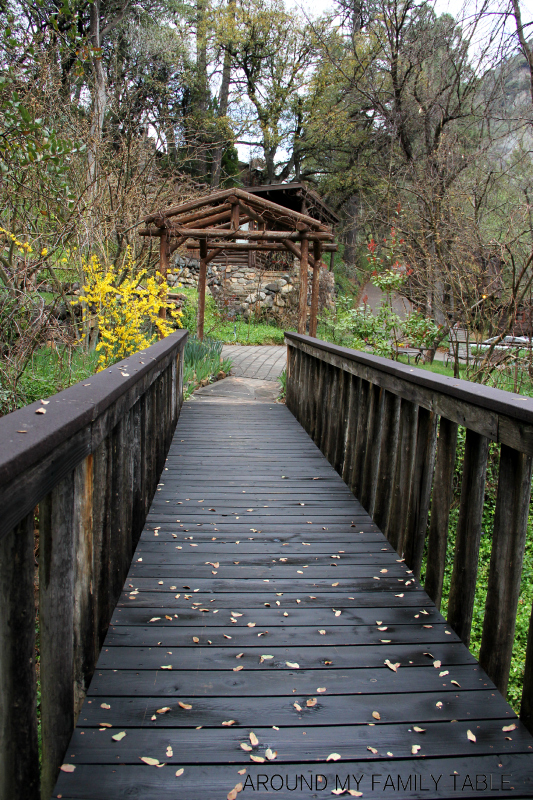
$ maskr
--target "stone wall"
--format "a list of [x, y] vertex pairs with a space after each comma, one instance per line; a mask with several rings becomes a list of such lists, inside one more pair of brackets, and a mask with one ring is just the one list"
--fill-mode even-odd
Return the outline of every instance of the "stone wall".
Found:
[[[251, 268], [244, 264], [229, 265], [209, 264], [207, 270], [207, 285], [219, 308], [225, 309], [228, 316], [243, 316], [246, 320], [251, 314], [273, 317], [285, 321], [296, 314], [299, 296], [299, 262], [295, 259], [293, 269], [276, 271]], [[199, 260], [192, 258], [185, 258], [178, 255], [172, 260], [171, 267], [174, 271], [168, 281], [171, 286], [179, 282], [184, 286], [198, 286]], [[319, 311], [325, 307], [333, 310], [335, 298], [334, 275], [325, 269], [321, 269], [319, 288]], [[309, 269], [308, 294], [308, 307], [311, 303], [312, 269]]]

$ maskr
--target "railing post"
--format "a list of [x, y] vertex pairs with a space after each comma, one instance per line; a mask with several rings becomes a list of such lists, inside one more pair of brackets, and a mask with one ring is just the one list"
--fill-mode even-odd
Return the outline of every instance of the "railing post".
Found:
[[453, 480], [455, 464], [458, 424], [441, 417], [439, 428], [434, 482], [432, 498], [425, 586], [426, 591], [439, 609], [441, 604], [446, 557], [449, 517], [453, 494]]
[[400, 409], [400, 424], [393, 493], [389, 521], [388, 538], [390, 543], [401, 555], [403, 550], [405, 533], [406, 529], [417, 440], [417, 431], [418, 407], [409, 401], [402, 399]]
[[74, 611], [74, 476], [72, 472], [68, 477], [62, 480], [39, 506], [40, 526], [39, 589], [40, 644], [42, 757], [41, 790], [42, 800], [48, 800], [52, 791], [62, 759], [74, 726], [74, 648], [73, 633]]
[[437, 420], [437, 414], [419, 407], [417, 440], [409, 509], [405, 542], [405, 549], [406, 563], [413, 571], [416, 577], [420, 577], [426, 534], [435, 459]]
[[364, 475], [363, 470], [365, 458], [367, 441], [367, 424], [371, 384], [362, 378], [359, 395], [359, 402], [356, 439], [354, 451], [352, 471], [350, 483], [350, 488], [355, 496], [360, 499], [363, 480]]
[[467, 647], [469, 646], [478, 567], [479, 549], [482, 527], [482, 521], [485, 483], [489, 441], [486, 437], [467, 429], [459, 515], [457, 528], [455, 553], [448, 607], [448, 622]]
[[521, 720], [531, 733], [533, 733], [533, 607], [532, 605], [528, 634], [524, 675], [520, 717]]
[[34, 516], [33, 511], [0, 540], [0, 661], [0, 797], [4, 800], [39, 800], [39, 757], [37, 735], [35, 656], [34, 546]]
[[389, 519], [398, 446], [400, 411], [400, 398], [389, 391], [385, 391], [383, 400], [379, 466], [376, 481], [376, 490], [374, 502], [373, 517], [379, 528], [387, 535]]
[[349, 386], [348, 393], [347, 419], [345, 432], [344, 455], [341, 474], [345, 483], [349, 484], [351, 474], [353, 467], [353, 462], [356, 440], [359, 403], [359, 395], [361, 379], [351, 374], [348, 374]]
[[369, 407], [366, 428], [366, 441], [360, 501], [364, 508], [372, 515], [372, 507], [375, 496], [375, 487], [379, 462], [379, 449], [381, 426], [382, 397], [383, 393], [379, 386], [371, 383], [370, 390]]
[[502, 694], [506, 693], [511, 662], [524, 552], [525, 548], [531, 491], [532, 457], [528, 456], [502, 444], [500, 456], [498, 488], [494, 521], [492, 548], [479, 662]]

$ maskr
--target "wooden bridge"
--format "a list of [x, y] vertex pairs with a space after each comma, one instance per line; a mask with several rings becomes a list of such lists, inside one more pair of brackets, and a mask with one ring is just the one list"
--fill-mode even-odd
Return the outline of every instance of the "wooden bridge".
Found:
[[[246, 797], [384, 796], [390, 798], [533, 797], [533, 636], [530, 631], [521, 722], [503, 699], [508, 678], [529, 506], [533, 444], [533, 401], [439, 376], [288, 333], [288, 403], [182, 403], [182, 354], [187, 333], [179, 333], [41, 404], [34, 404], [0, 420], [1, 456], [0, 627], [0, 800], [119, 800], [185, 800]], [[489, 441], [501, 443], [499, 484], [480, 667], [467, 648], [472, 616]], [[440, 612], [458, 424], [467, 427], [460, 510], [447, 623]], [[35, 684], [34, 531], [39, 528], [39, 610], [41, 786]], [[425, 591], [419, 581], [424, 546], [428, 546]]]

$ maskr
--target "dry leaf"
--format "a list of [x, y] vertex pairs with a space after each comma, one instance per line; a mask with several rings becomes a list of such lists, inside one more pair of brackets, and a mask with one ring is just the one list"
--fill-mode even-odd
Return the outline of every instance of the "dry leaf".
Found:
[[244, 742], [239, 744], [241, 745], [240, 746], [244, 751], [249, 752], [252, 750], [252, 747], [246, 743]]
[[36, 409], [35, 413], [38, 414], [46, 414], [46, 409], [45, 409], [41, 407], [41, 408]]
[[467, 730], [467, 733], [466, 733], [468, 740], [475, 743], [477, 741], [476, 736], [470, 731], [472, 730]]
[[243, 670], [243, 666], [241, 665], [239, 666], [238, 666], [234, 668], [233, 667], [233, 671], [239, 671]]
[[423, 729], [417, 726], [413, 726], [413, 730], [418, 733], [422, 733], [425, 732], [425, 729]]
[[222, 721], [222, 726], [230, 726], [234, 724], [235, 724], [235, 720], [231, 719], [233, 720]]
[[446, 670], [444, 671], [439, 672], [439, 677], [443, 677], [450, 674], [448, 670]]
[[242, 652], [238, 654], [235, 657], [238, 659], [242, 658], [243, 654], [244, 655]]
[[435, 668], [439, 669], [441, 666], [441, 661], [439, 660], [435, 660], [433, 663], [434, 668]]
[[181, 768], [177, 770], [175, 774], [177, 778], [184, 774], [184, 768]]
[[453, 684], [460, 688], [461, 688], [461, 685], [455, 680], [451, 680], [451, 684]]
[[178, 705], [183, 709], [188, 710], [192, 709], [192, 705], [190, 704], [185, 703], [181, 701], [178, 701]]
[[250, 757], [251, 760], [257, 763], [263, 763], [265, 762], [265, 758], [260, 756], [257, 756], [252, 754]]
[[120, 741], [126, 736], [126, 732], [122, 731], [112, 736], [112, 738], [113, 740], [118, 742]]
[[158, 766], [160, 763], [158, 759], [156, 759], [149, 757], [140, 757], [140, 760], [147, 764], [148, 765]]
[[392, 664], [389, 659], [386, 659], [384, 663], [390, 669], [395, 672], [397, 672], [397, 669], [402, 665], [399, 663]]
[[319, 629], [319, 634], [324, 635], [326, 634], [326, 630], [324, 629]]
[[416, 755], [419, 751], [421, 748], [421, 746], [419, 745], [412, 745], [411, 749], [411, 753], [414, 755]]
[[296, 709], [298, 712], [302, 711], [302, 707], [296, 702], [294, 702], [293, 705]]
[[238, 774], [241, 775], [242, 775], [246, 774], [246, 768], [243, 769], [239, 770], [238, 769]]
[[380, 720], [381, 718], [380, 713], [376, 711], [373, 711], [372, 713], [372, 717], [377, 720]]
[[327, 758], [326, 759], [327, 762], [332, 761], [337, 761], [341, 759], [341, 758], [340, 754], [334, 752], [334, 753], [329, 754]]
[[339, 582], [334, 582], [336, 583], [332, 583], [332, 587], [337, 587], [339, 584]]
[[166, 757], [169, 758], [173, 757], [173, 750], [171, 746], [169, 744], [166, 749]]
[[306, 701], [306, 706], [309, 707], [314, 707], [317, 703], [317, 699], [315, 698], [311, 698]]
[[76, 769], [75, 765], [68, 764], [64, 764], [60, 766], [61, 771], [68, 773], [72, 773]]
[[104, 703], [102, 703], [100, 707], [104, 709], [109, 709], [112, 707], [108, 704]]
[[342, 613], [341, 610], [334, 610], [335, 617], [339, 617], [341, 614]]
[[99, 726], [103, 728], [109, 728], [113, 727], [112, 724], [108, 723], [99, 723]]
[[379, 632], [380, 631], [384, 631], [388, 630], [388, 627], [386, 626], [382, 626], [378, 627]]
[[402, 593], [400, 594], [396, 594], [395, 597], [402, 598], [404, 597], [404, 594]]
[[368, 750], [374, 754], [377, 754], [378, 752], [379, 751], [375, 748], [370, 746], [367, 746], [367, 750]]
[[259, 741], [257, 737], [254, 732], [250, 732], [249, 736], [252, 746], [257, 746], [259, 743]]
[[172, 670], [172, 666], [170, 665], [163, 665], [162, 664], [161, 669], [166, 670]]
[[150, 623], [157, 621], [161, 619], [160, 617], [154, 617], [150, 619], [149, 622]]
[[247, 623], [247, 627], [252, 628], [256, 626], [256, 623], [252, 622], [248, 622], [250, 623]]
[[236, 800], [237, 796], [237, 792], [235, 788], [234, 787], [227, 795], [227, 800]]
[[169, 707], [163, 707], [159, 709], [157, 709], [157, 713], [159, 714], [163, 714], [168, 712], [172, 709]]
[[516, 725], [515, 723], [510, 724], [512, 725], [504, 726], [502, 729], [503, 732], [509, 732], [515, 730], [517, 726]]
[[272, 750], [271, 748], [267, 748], [265, 752], [265, 754], [268, 760], [273, 760], [277, 757], [277, 752], [273, 751]]
[[298, 669], [299, 669], [299, 664], [295, 662], [288, 662], [287, 660], [286, 664], [289, 668]]
[[199, 643], [199, 638], [195, 636], [192, 637], [194, 643]]
[[322, 693], [326, 692], [326, 687], [318, 687], [317, 690], [318, 693]]
[[440, 701], [439, 700], [436, 704], [436, 707], [440, 709], [441, 708], [443, 707], [443, 703]]

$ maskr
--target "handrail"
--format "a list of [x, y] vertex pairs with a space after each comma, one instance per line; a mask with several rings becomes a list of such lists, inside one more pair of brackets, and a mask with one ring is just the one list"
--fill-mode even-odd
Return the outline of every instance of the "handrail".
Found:
[[[470, 640], [482, 528], [486, 474], [490, 442], [500, 443], [498, 484], [480, 662], [502, 693], [506, 692], [510, 669], [530, 503], [533, 454], [533, 399], [403, 365], [384, 358], [338, 346], [300, 334], [285, 333], [288, 352], [286, 403], [411, 569], [420, 578], [424, 552], [427, 546], [425, 589], [439, 608], [443, 590], [450, 511], [453, 499], [452, 483], [456, 467], [456, 450], [459, 425], [466, 429], [460, 503], [447, 620], [468, 647]], [[522, 720], [533, 733], [533, 613], [530, 624], [521, 710]]]
[[[183, 353], [188, 331], [178, 331], [150, 347], [42, 402], [34, 403], [0, 419], [0, 748], [0, 800], [46, 800], [50, 795], [98, 657], [112, 613], [123, 586], [167, 454], [183, 400]], [[38, 607], [41, 695], [42, 767], [40, 773], [37, 732], [35, 656], [34, 543], [38, 529], [39, 595]]]

